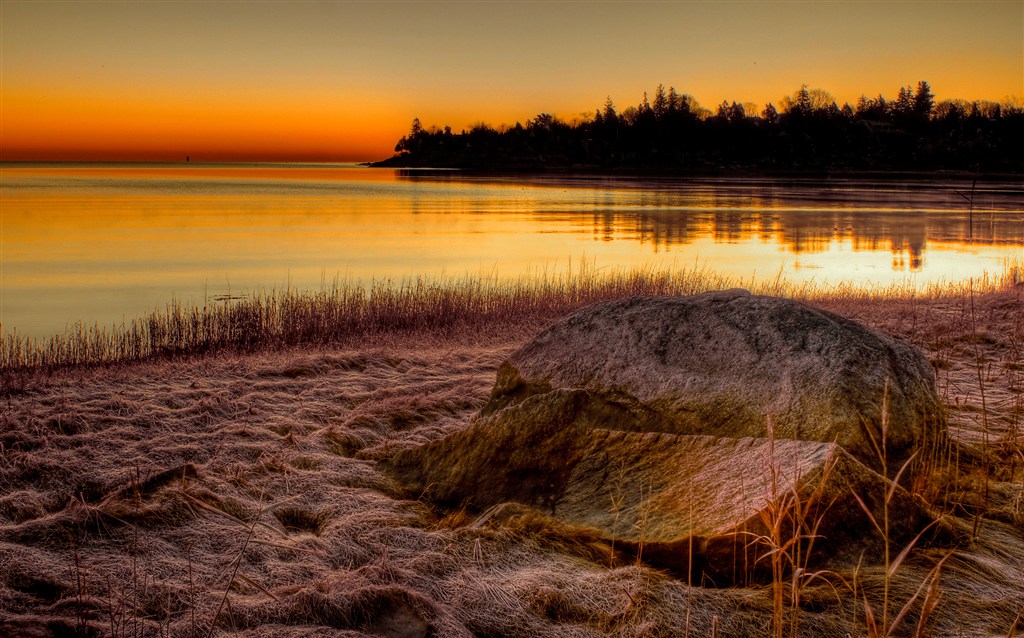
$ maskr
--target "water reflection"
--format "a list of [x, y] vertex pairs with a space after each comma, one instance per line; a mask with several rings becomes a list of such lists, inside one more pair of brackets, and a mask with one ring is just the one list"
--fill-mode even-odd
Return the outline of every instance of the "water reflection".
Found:
[[885, 284], [912, 275], [918, 283], [998, 272], [1007, 259], [1021, 258], [1024, 245], [1024, 189], [1020, 182], [978, 184], [972, 217], [962, 194], [971, 191], [971, 182], [825, 182], [818, 180], [696, 180], [576, 177], [468, 176], [453, 172], [403, 171], [332, 166], [128, 165], [6, 165], [0, 165], [0, 291], [1, 330], [45, 336], [78, 322], [109, 324], [135, 318], [175, 298], [196, 303], [246, 291], [276, 288], [316, 288], [336, 277], [362, 281], [413, 276], [480, 274], [516, 277], [536, 270], [559, 271], [581, 257], [602, 267], [662, 267], [702, 265], [738, 277], [781, 272], [786, 278]]
[[[894, 271], [921, 272], [929, 242], [953, 245], [967, 251], [980, 246], [1024, 247], [1024, 188], [1020, 182], [922, 181], [910, 183], [844, 180], [824, 183], [820, 180], [760, 180], [738, 179], [694, 180], [634, 178], [538, 177], [519, 178], [518, 182], [550, 188], [607, 189], [592, 198], [590, 218], [593, 239], [605, 242], [627, 239], [649, 247], [656, 253], [671, 251], [708, 238], [716, 244], [738, 244], [753, 240], [776, 245], [795, 255], [820, 253], [846, 246], [853, 251], [890, 251]], [[399, 172], [400, 178], [416, 182], [510, 183], [506, 177], [466, 177], [457, 173]], [[550, 219], [555, 211], [545, 211], [537, 220]], [[621, 198], [623, 189], [634, 196]]]
[[645, 211], [621, 214], [609, 210], [592, 216], [594, 237], [606, 241], [633, 239], [657, 252], [684, 246], [704, 237], [710, 237], [715, 243], [736, 244], [750, 238], [777, 245], [794, 254], [825, 252], [838, 244], [847, 244], [855, 251], [888, 251], [907, 255], [906, 263], [894, 263], [894, 269], [918, 271], [922, 268], [924, 254], [929, 241], [963, 244], [1022, 244], [1021, 222], [1002, 218], [998, 223], [975, 229], [973, 241], [967, 220], [951, 220], [945, 215], [930, 219], [926, 216], [910, 218], [865, 211], [850, 212], [802, 211], [798, 215], [768, 211], [716, 211], [712, 212], [668, 211]]

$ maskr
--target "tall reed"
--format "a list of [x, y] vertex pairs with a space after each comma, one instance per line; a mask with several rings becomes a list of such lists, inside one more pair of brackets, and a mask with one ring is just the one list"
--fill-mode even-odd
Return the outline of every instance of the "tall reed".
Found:
[[[335, 344], [367, 335], [412, 332], [456, 335], [499, 326], [530, 325], [555, 318], [589, 303], [637, 295], [684, 295], [725, 288], [744, 287], [756, 293], [797, 297], [878, 297], [898, 298], [954, 292], [955, 285], [922, 291], [905, 286], [866, 290], [850, 285], [791, 284], [780, 276], [761, 280], [731, 277], [706, 269], [600, 269], [585, 263], [560, 274], [543, 273], [511, 279], [488, 276], [373, 281], [369, 286], [338, 281], [314, 291], [273, 290], [193, 307], [174, 300], [143, 318], [111, 327], [77, 325], [63, 334], [45, 338], [26, 337], [13, 332], [0, 338], [0, 371], [47, 369], [135, 361], [152, 357], [197, 354], [227, 350], [246, 351], [304, 344]], [[1001, 288], [1020, 277], [1021, 265], [1011, 264], [1003, 275], [974, 284], [974, 290]]]

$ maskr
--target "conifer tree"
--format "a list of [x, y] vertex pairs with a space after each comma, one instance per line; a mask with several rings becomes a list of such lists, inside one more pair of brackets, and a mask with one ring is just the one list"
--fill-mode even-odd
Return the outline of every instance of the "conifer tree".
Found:
[[922, 80], [918, 82], [917, 89], [913, 99], [913, 112], [920, 117], [925, 118], [930, 117], [935, 105], [935, 98], [927, 81]]

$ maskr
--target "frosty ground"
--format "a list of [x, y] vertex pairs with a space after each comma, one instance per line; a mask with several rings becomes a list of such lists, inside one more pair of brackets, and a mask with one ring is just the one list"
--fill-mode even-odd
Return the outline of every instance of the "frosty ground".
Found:
[[[494, 323], [463, 332], [393, 331], [346, 343], [151, 360], [101, 367], [73, 366], [34, 376], [2, 398], [0, 436], [0, 633], [10, 635], [237, 636], [727, 636], [772, 635], [772, 582], [737, 588], [683, 581], [617, 554], [587, 531], [529, 514], [496, 520], [468, 510], [446, 511], [405, 490], [376, 468], [379, 459], [464, 428], [487, 399], [500, 362], [552, 318], [535, 321]], [[963, 538], [956, 547], [920, 544], [893, 573], [890, 620], [907, 608], [893, 635], [1008, 636], [1024, 627], [1024, 288], [1007, 284], [979, 293], [959, 288], [932, 295], [817, 295], [808, 303], [850, 317], [918, 345], [933, 363], [954, 441], [947, 471], [930, 485], [929, 503]], [[803, 591], [799, 605], [786, 611], [785, 632], [809, 636], [865, 635], [865, 598], [878, 611], [885, 568], [870, 560], [823, 575]], [[919, 628], [924, 592], [907, 605], [934, 565], [944, 558], [933, 615]]]

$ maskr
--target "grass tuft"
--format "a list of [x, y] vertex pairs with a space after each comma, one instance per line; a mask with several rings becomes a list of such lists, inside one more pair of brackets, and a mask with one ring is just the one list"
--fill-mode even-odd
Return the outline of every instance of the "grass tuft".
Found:
[[[6, 389], [22, 385], [25, 375], [77, 366], [90, 366], [229, 351], [249, 352], [293, 346], [350, 344], [369, 336], [402, 333], [426, 333], [459, 337], [510, 329], [527, 331], [593, 302], [636, 296], [686, 295], [741, 286], [759, 294], [807, 299], [854, 300], [931, 298], [962, 295], [964, 284], [935, 285], [919, 291], [908, 284], [866, 289], [847, 284], [790, 283], [779, 276], [766, 279], [730, 277], [707, 269], [601, 269], [585, 262], [563, 274], [543, 273], [511, 280], [488, 276], [375, 282], [367, 286], [338, 281], [317, 291], [270, 291], [201, 306], [190, 306], [174, 301], [137, 321], [109, 327], [77, 325], [63, 334], [41, 339], [10, 333], [0, 338], [0, 380]], [[972, 294], [1015, 287], [1023, 279], [1024, 265], [1015, 262], [1007, 265], [1002, 274], [972, 281]], [[315, 373], [310, 369], [290, 368], [282, 373], [294, 378]]]

